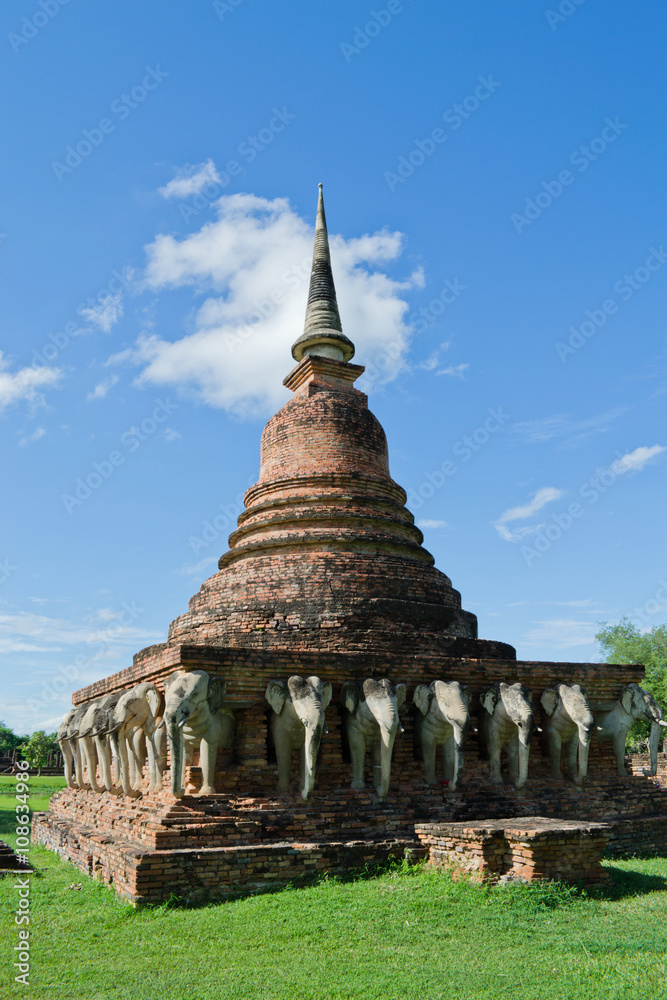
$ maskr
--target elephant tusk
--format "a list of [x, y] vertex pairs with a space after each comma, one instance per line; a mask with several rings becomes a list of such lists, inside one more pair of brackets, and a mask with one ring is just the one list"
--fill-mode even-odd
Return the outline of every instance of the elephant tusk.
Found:
[[658, 720], [658, 725], [662, 726], [663, 727], [667, 727], [667, 721], [663, 720]]
[[327, 726], [325, 723], [323, 730], [324, 734], [329, 734], [329, 731]]
[[404, 728], [400, 722], [399, 723], [398, 728], [398, 732], [403, 733], [405, 732]]
[[178, 726], [179, 728], [183, 728], [188, 720], [187, 719], [183, 719], [183, 720], [178, 722]]
[[543, 731], [542, 727], [538, 727], [540, 726], [536, 727], [536, 731], [539, 733], [543, 732]]
[[159, 729], [164, 725], [166, 724], [166, 721], [164, 717], [160, 720], [160, 721], [155, 728], [155, 733]]

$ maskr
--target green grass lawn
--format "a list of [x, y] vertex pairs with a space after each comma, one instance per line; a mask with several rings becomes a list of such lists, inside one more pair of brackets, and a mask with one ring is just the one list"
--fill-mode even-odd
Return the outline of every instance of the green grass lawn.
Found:
[[[377, 877], [347, 882], [328, 880], [308, 889], [294, 889], [196, 909], [162, 908], [137, 910], [118, 900], [113, 892], [45, 850], [34, 846], [29, 853], [38, 871], [32, 876], [31, 971], [30, 988], [13, 984], [11, 949], [17, 940], [13, 917], [17, 899], [11, 876], [0, 881], [2, 960], [0, 996], [87, 1000], [235, 1000], [239, 998], [290, 1000], [414, 1000], [493, 998], [520, 1000], [582, 1000], [589, 998], [655, 1000], [667, 999], [667, 858], [606, 862], [613, 879], [612, 888], [587, 895], [560, 885], [481, 888], [423, 868], [390, 870]], [[14, 803], [10, 781], [0, 780], [1, 838], [13, 843], [9, 830]], [[34, 808], [45, 808], [45, 797], [63, 782], [48, 777], [31, 780], [41, 798], [34, 797]]]

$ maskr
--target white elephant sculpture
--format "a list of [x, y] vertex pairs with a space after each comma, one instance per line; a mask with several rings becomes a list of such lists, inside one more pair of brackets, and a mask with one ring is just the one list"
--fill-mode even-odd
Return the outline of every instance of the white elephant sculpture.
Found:
[[88, 704], [81, 704], [76, 706], [68, 712], [58, 731], [58, 741], [61, 747], [65, 764], [65, 776], [69, 775], [72, 782], [71, 787], [77, 787], [83, 789], [89, 787], [85, 781], [84, 772], [84, 763], [79, 742], [79, 726], [88, 708]]
[[649, 692], [633, 682], [623, 688], [617, 701], [609, 708], [594, 705], [595, 720], [598, 732], [598, 738], [602, 740], [611, 739], [617, 763], [617, 776], [626, 776], [625, 759], [625, 748], [627, 735], [633, 723], [638, 720], [645, 720], [651, 724], [650, 742], [650, 768], [645, 773], [653, 777], [657, 771], [657, 756], [660, 737], [667, 725], [661, 707]]
[[[112, 723], [114, 709], [121, 696], [120, 692], [96, 699], [87, 705], [87, 709], [79, 725], [79, 743], [87, 765], [89, 783], [95, 792], [109, 791], [113, 794], [120, 794], [120, 789], [113, 783], [111, 769], [111, 746], [109, 740], [109, 733]], [[102, 784], [98, 785], [96, 773], [98, 765]]]
[[428, 686], [418, 685], [413, 694], [413, 700], [419, 712], [416, 717], [416, 735], [423, 759], [426, 781], [430, 784], [436, 784], [436, 747], [442, 747], [443, 776], [449, 783], [449, 789], [454, 792], [460, 783], [464, 760], [464, 747], [470, 724], [469, 706], [470, 698], [469, 688], [456, 681], [435, 680]]
[[507, 746], [509, 770], [510, 776], [516, 788], [520, 790], [525, 784], [527, 779], [530, 741], [535, 725], [531, 704], [532, 694], [525, 691], [520, 682], [511, 685], [501, 682], [483, 690], [480, 694], [480, 700], [482, 707], [480, 723], [481, 734], [490, 760], [490, 780], [495, 784], [501, 784], [500, 756], [502, 747]]
[[379, 798], [385, 798], [390, 784], [392, 752], [396, 733], [403, 730], [399, 717], [399, 710], [406, 701], [406, 684], [398, 684], [394, 687], [388, 678], [379, 679], [367, 678], [361, 685], [357, 682], [347, 682], [342, 685], [341, 700], [345, 715], [344, 722], [352, 763], [352, 789], [359, 790], [365, 788], [364, 777], [365, 753], [369, 750], [373, 751], [375, 772], [381, 771], [375, 782]]
[[199, 746], [203, 782], [200, 795], [215, 794], [214, 781], [217, 751], [221, 747], [230, 747], [233, 742], [235, 727], [235, 717], [233, 712], [222, 704], [226, 687], [225, 681], [219, 678], [210, 678], [207, 672], [200, 670], [177, 670], [168, 677], [165, 683], [165, 700], [164, 723], [166, 727], [171, 757], [171, 790], [176, 797], [181, 798], [184, 794], [185, 766], [190, 763], [194, 749]]
[[276, 753], [278, 769], [278, 791], [289, 792], [291, 758], [294, 750], [299, 750], [300, 770], [299, 792], [306, 801], [313, 791], [317, 758], [322, 734], [326, 730], [324, 713], [331, 700], [332, 688], [330, 683], [323, 683], [316, 675], [305, 678], [294, 674], [286, 681], [270, 681], [266, 689], [265, 698], [273, 710], [270, 721], [270, 729]]
[[147, 756], [149, 764], [149, 791], [160, 791], [162, 787], [162, 774], [166, 766], [166, 754], [165, 737], [158, 728], [161, 722], [164, 702], [162, 696], [153, 683], [143, 681], [119, 695], [114, 708], [110, 734], [112, 744], [120, 761], [120, 774], [123, 794], [136, 799], [141, 793], [143, 766]]
[[66, 714], [59, 727], [57, 733], [57, 740], [63, 757], [64, 771], [67, 786], [71, 788], [79, 787], [75, 776], [74, 752], [71, 738], [68, 734], [70, 726], [75, 718], [78, 709], [74, 707]]
[[545, 713], [544, 726], [551, 764], [552, 778], [562, 778], [561, 765], [561, 746], [565, 743], [569, 775], [576, 785], [582, 785], [587, 773], [590, 742], [594, 719], [585, 691], [577, 684], [568, 685], [561, 683], [544, 691], [540, 700]]

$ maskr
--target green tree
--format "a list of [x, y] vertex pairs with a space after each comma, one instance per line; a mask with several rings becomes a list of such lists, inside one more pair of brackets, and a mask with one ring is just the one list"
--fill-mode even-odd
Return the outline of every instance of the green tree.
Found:
[[20, 748], [24, 757], [32, 768], [37, 768], [39, 773], [41, 773], [41, 768], [47, 763], [49, 755], [52, 751], [58, 749], [55, 732], [48, 735], [43, 731], [35, 731], [29, 738]]
[[667, 624], [655, 626], [649, 631], [644, 633], [627, 616], [615, 625], [609, 625], [604, 621], [595, 637], [605, 655], [605, 662], [641, 664], [645, 667], [646, 679], [641, 685], [649, 690], [660, 703], [663, 709], [667, 708]]
[[[645, 678], [641, 686], [650, 692], [662, 706], [663, 710], [667, 711], [667, 624], [653, 627], [650, 631], [642, 633], [637, 625], [632, 622], [627, 616], [615, 625], [610, 625], [605, 622], [600, 623], [601, 627], [595, 637], [605, 655], [604, 662], [617, 663], [642, 664], [645, 668]], [[627, 744], [629, 748], [638, 749], [640, 744], [647, 739], [650, 728], [648, 723], [640, 721], [634, 724], [628, 735]]]
[[0, 756], [11, 756], [14, 750], [18, 747], [26, 740], [27, 736], [20, 736], [14, 733], [13, 730], [0, 721]]

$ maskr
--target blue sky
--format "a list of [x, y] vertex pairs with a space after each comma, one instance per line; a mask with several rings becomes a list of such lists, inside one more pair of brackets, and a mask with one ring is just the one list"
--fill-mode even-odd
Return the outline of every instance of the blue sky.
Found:
[[159, 640], [224, 552], [243, 492], [257, 477], [261, 428], [287, 396], [280, 383], [292, 364], [288, 346], [302, 329], [317, 191], [323, 181], [342, 321], [368, 371], [363, 386], [388, 435], [392, 476], [405, 487], [429, 549], [480, 620], [480, 635], [511, 642], [522, 659], [595, 660], [597, 623], [631, 615], [645, 628], [665, 622], [667, 609], [664, 515], [667, 465], [665, 296], [667, 285], [664, 166], [666, 9], [656, 0], [633, 6], [613, 0], [501, 4], [488, 0], [313, 4], [243, 0], [189, 3], [28, 0], [2, 4], [0, 33], [5, 155], [2, 159], [0, 418], [2, 422], [4, 536], [0, 553], [0, 618], [5, 722], [21, 730], [54, 728], [77, 687], [129, 665], [134, 651]]

